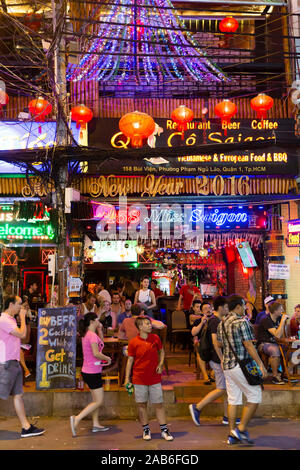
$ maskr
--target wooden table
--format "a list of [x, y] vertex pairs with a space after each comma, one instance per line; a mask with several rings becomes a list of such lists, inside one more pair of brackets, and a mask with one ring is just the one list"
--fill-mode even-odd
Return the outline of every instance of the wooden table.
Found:
[[[107, 355], [111, 355], [115, 356], [115, 361], [109, 366], [103, 368], [103, 372], [104, 379], [106, 378], [110, 380], [118, 380], [119, 387], [122, 385], [124, 364], [126, 361], [126, 356], [123, 355], [123, 347], [127, 345], [128, 342], [112, 336], [104, 337], [104, 345], [103, 354]], [[107, 375], [114, 371], [118, 373], [115, 375]]]
[[[281, 353], [282, 363], [283, 369], [288, 380], [288, 385], [292, 385], [294, 380], [300, 380], [300, 374], [298, 374], [298, 366], [300, 366], [300, 340], [295, 340], [293, 341], [289, 338], [283, 338], [277, 341]], [[293, 373], [291, 374], [288, 367], [289, 361], [293, 364]]]

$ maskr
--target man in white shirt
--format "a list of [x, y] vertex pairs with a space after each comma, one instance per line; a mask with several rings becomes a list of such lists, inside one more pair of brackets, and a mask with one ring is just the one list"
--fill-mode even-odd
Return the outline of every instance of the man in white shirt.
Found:
[[99, 298], [100, 297], [102, 298], [102, 302], [107, 301], [110, 303], [112, 302], [111, 296], [108, 291], [104, 288], [104, 286], [102, 282], [99, 282], [97, 287], [98, 287], [99, 290], [97, 294], [97, 300], [99, 301], [98, 297]]
[[[16, 413], [22, 426], [21, 437], [29, 437], [41, 435], [46, 431], [43, 429], [39, 429], [28, 422], [25, 412], [23, 398], [23, 378], [22, 369], [20, 365], [20, 351], [21, 339], [25, 338], [26, 334], [26, 321], [25, 323], [26, 310], [22, 308], [22, 298], [13, 295], [6, 298], [4, 306], [4, 311], [0, 317], [0, 399], [8, 400], [9, 395], [13, 395], [13, 401]], [[21, 324], [18, 328], [15, 318], [19, 313]]]

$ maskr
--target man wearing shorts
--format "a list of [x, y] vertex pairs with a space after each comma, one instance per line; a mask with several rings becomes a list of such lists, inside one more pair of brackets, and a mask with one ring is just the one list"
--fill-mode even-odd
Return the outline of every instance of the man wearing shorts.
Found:
[[216, 388], [210, 392], [198, 403], [189, 405], [189, 409], [193, 420], [196, 426], [200, 426], [200, 416], [202, 409], [210, 403], [222, 397], [224, 401], [224, 415], [222, 423], [224, 424], [228, 424], [227, 409], [227, 398], [225, 378], [221, 364], [222, 356], [222, 352], [217, 343], [217, 328], [223, 317], [228, 314], [228, 307], [226, 297], [217, 296], [213, 301], [214, 311], [212, 316], [208, 319], [207, 332], [210, 344], [210, 359], [209, 364], [215, 375]]
[[156, 416], [160, 426], [161, 434], [162, 438], [168, 441], [173, 440], [173, 437], [169, 432], [166, 422], [166, 417], [163, 402], [163, 394], [161, 382], [161, 373], [163, 368], [164, 356], [164, 352], [160, 338], [156, 335], [151, 333], [152, 327], [150, 318], [146, 317], [138, 317], [136, 320], [136, 326], [139, 332], [138, 336], [130, 340], [128, 347], [128, 359], [126, 371], [125, 385], [131, 384], [130, 377], [132, 370], [132, 382], [134, 386], [135, 398], [138, 408], [139, 416], [143, 429], [143, 440], [151, 440], [151, 434], [148, 421], [147, 406], [148, 401], [155, 406]]
[[[23, 398], [23, 376], [22, 369], [20, 365], [20, 351], [21, 339], [26, 337], [26, 321], [25, 323], [26, 310], [21, 307], [22, 301], [20, 297], [16, 296], [10, 296], [5, 299], [4, 310], [0, 317], [0, 398], [6, 400], [12, 395], [15, 410], [22, 427], [21, 438], [36, 436], [43, 434], [46, 430], [39, 429], [28, 422], [25, 412]], [[21, 324], [18, 328], [15, 318], [19, 314]]]
[[[260, 385], [249, 385], [238, 363], [235, 355], [231, 349], [231, 346], [239, 359], [242, 360], [252, 358], [256, 363], [261, 372], [263, 378], [267, 377], [267, 372], [254, 346], [253, 342], [254, 338], [252, 329], [245, 316], [245, 302], [243, 298], [237, 295], [231, 295], [228, 300], [229, 315], [224, 318], [219, 324], [217, 330], [217, 339], [220, 347], [223, 346], [223, 361], [222, 363], [225, 377], [228, 400], [228, 408], [229, 434], [227, 442], [229, 445], [243, 443], [241, 444], [253, 445], [254, 443], [249, 437], [247, 429], [249, 423], [262, 399], [262, 391]], [[240, 424], [236, 427], [237, 406], [244, 404], [242, 398], [243, 394], [246, 396], [247, 402], [243, 409], [241, 420]]]
[[259, 323], [257, 335], [257, 346], [259, 352], [264, 352], [269, 358], [273, 376], [272, 383], [278, 385], [285, 384], [278, 370], [280, 363], [280, 351], [276, 340], [284, 337], [286, 321], [290, 318], [285, 314], [283, 314], [283, 306], [279, 302], [275, 301], [268, 304], [269, 314], [263, 319]]

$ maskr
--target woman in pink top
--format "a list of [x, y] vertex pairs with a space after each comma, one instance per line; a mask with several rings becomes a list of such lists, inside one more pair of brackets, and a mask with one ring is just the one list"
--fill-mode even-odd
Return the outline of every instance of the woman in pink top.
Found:
[[92, 413], [93, 427], [91, 432], [107, 431], [109, 428], [100, 425], [98, 419], [98, 408], [102, 405], [104, 396], [102, 377], [101, 375], [102, 369], [101, 361], [106, 361], [109, 366], [111, 362], [111, 358], [101, 353], [104, 347], [102, 332], [102, 327], [95, 312], [88, 312], [79, 322], [79, 333], [82, 339], [83, 359], [82, 376], [85, 383], [89, 386], [92, 396], [93, 401], [88, 405], [76, 416], [70, 416], [70, 423], [73, 437], [76, 437], [76, 429], [80, 421], [89, 414]]

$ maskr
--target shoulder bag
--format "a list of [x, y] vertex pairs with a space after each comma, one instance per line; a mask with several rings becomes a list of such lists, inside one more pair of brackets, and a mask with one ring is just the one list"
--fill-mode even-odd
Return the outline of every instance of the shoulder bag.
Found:
[[224, 323], [222, 321], [222, 328], [228, 342], [229, 346], [235, 357], [249, 385], [262, 385], [263, 383], [263, 379], [260, 371], [255, 361], [251, 358], [240, 360], [237, 355], [230, 342], [224, 326]]

